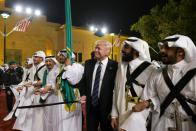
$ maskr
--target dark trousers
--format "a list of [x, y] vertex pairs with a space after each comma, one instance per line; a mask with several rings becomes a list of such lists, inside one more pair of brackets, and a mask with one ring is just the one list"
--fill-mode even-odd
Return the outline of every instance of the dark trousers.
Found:
[[13, 106], [13, 98], [14, 96], [10, 88], [8, 87], [6, 87], [6, 96], [7, 108], [9, 112], [12, 110]]
[[0, 94], [1, 92], [1, 91], [3, 87], [4, 86], [0, 84]]
[[87, 131], [98, 131], [98, 129], [101, 129], [101, 131], [113, 131], [112, 127], [111, 126], [111, 122], [109, 118], [108, 119], [108, 115], [105, 115], [104, 111], [101, 111], [99, 107], [100, 106], [94, 107], [91, 105], [89, 112], [87, 112]]

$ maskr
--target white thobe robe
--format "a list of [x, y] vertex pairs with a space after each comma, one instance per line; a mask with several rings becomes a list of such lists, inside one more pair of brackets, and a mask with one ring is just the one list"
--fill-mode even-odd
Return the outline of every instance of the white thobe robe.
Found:
[[[75, 111], [73, 112], [67, 112], [64, 107], [64, 104], [60, 106], [59, 111], [59, 130], [57, 131], [82, 131], [82, 115], [81, 104], [79, 103], [77, 103], [77, 106]], [[64, 67], [65, 71], [62, 76], [63, 79], [67, 79], [70, 84], [74, 85], [78, 83], [81, 79], [84, 71], [84, 67], [77, 63], [72, 63], [74, 64]], [[76, 88], [74, 88], [74, 92], [78, 95], [76, 99], [79, 100], [80, 96], [79, 94], [79, 90]], [[60, 90], [58, 93], [60, 103], [61, 102], [63, 102], [63, 98]]]
[[[162, 70], [157, 70], [159, 71], [154, 72], [143, 93], [143, 98], [147, 100], [147, 99], [151, 99], [154, 105], [153, 109], [152, 126], [152, 131], [168, 131], [168, 127], [175, 127], [175, 119], [170, 118], [170, 114], [174, 114], [176, 108], [175, 108], [173, 104], [170, 104], [165, 111], [165, 113], [159, 118], [160, 109], [160, 105], [164, 100], [169, 93], [170, 91], [165, 82], [162, 74]], [[169, 65], [168, 68], [168, 74], [171, 80], [174, 85], [185, 75], [187, 71], [193, 68], [196, 68], [196, 66], [191, 63], [188, 63], [183, 60], [174, 65]], [[178, 105], [177, 109], [182, 117], [182, 119], [187, 119], [187, 121], [182, 121], [182, 131], [195, 131], [196, 129], [196, 124], [194, 124], [189, 116], [187, 116], [186, 112], [183, 110], [181, 105]], [[195, 101], [196, 99], [196, 86], [195, 88], [196, 82], [196, 76], [193, 77], [181, 92], [182, 95]], [[192, 109], [196, 114], [196, 107], [193, 105], [189, 104]], [[174, 99], [171, 103], [176, 103], [178, 99]]]
[[[40, 108], [33, 108], [29, 110], [32, 110], [33, 114], [32, 115], [32, 122], [33, 120], [32, 125], [32, 130], [35, 130], [44, 131], [43, 128], [43, 109], [42, 107]], [[42, 104], [38, 101], [40, 100], [40, 95], [35, 95], [35, 93], [32, 97], [33, 101], [33, 105], [37, 105]], [[46, 70], [46, 67], [44, 67], [38, 72], [38, 76], [39, 76], [41, 83], [43, 80], [44, 71]], [[46, 63], [43, 62], [41, 63], [35, 67], [34, 66], [34, 70], [33, 71], [35, 75], [36, 72], [36, 68], [38, 69]]]
[[[17, 118], [14, 125], [13, 129], [21, 130], [26, 131], [31, 131], [32, 119], [32, 109], [18, 109], [16, 110]], [[22, 91], [20, 93], [20, 102], [18, 106], [27, 106], [32, 105], [32, 101], [33, 89], [34, 87], [32, 86], [27, 88], [23, 87]], [[33, 82], [34, 80], [34, 78], [33, 67], [27, 70], [24, 71], [26, 71], [24, 76], [23, 77], [23, 81], [18, 85], [22, 85], [29, 82]], [[30, 73], [29, 78], [28, 82], [27, 80], [26, 82], [25, 79], [27, 75], [28, 74]]]
[[[57, 131], [58, 129], [58, 122], [59, 118], [58, 114], [58, 110], [60, 106], [61, 105], [55, 105], [53, 106], [43, 107], [44, 112], [43, 113], [43, 122], [44, 120], [43, 125], [44, 126], [43, 129], [45, 131]], [[58, 97], [56, 93], [55, 95], [56, 85], [56, 78], [59, 72], [59, 68], [55, 66], [50, 70], [49, 72], [47, 68], [48, 73], [46, 81], [46, 86], [50, 86], [53, 91], [47, 98], [44, 104], [57, 103], [58, 101]]]
[[[113, 99], [113, 104], [111, 114], [112, 117], [115, 117], [119, 119], [119, 128], [123, 129], [127, 131], [137, 130], [141, 131], [145, 131], [146, 129], [146, 120], [148, 115], [148, 111], [145, 111], [137, 113], [132, 113], [132, 107], [136, 104], [130, 103], [129, 101], [127, 111], [126, 108], [126, 99], [125, 88], [125, 84], [127, 80], [126, 75], [128, 63], [120, 63], [118, 69], [116, 79], [114, 92]], [[152, 72], [155, 68], [155, 66], [153, 65], [151, 65], [145, 69], [136, 79], [138, 82], [144, 85], [147, 81]], [[129, 61], [130, 70], [130, 74], [133, 73], [133, 72], [143, 61], [137, 58], [130, 62]], [[133, 84], [134, 89], [138, 96], [139, 97], [141, 96], [143, 89], [143, 88], [137, 85]], [[129, 90], [129, 94], [131, 97], [131, 94]]]

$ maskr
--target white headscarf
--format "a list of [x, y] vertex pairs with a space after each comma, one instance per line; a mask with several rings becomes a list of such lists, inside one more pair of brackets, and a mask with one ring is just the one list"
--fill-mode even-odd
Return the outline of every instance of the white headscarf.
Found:
[[129, 37], [128, 39], [123, 42], [123, 45], [126, 43], [136, 50], [137, 51], [139, 52], [139, 57], [141, 60], [150, 61], [151, 61], [151, 59], [149, 51], [149, 46], [147, 42], [136, 37]]
[[177, 35], [173, 35], [165, 38], [163, 41], [158, 43], [159, 46], [164, 44], [164, 41], [167, 42], [169, 47], [180, 47], [180, 48], [184, 49], [185, 53], [185, 60], [188, 62], [192, 62], [190, 61], [196, 60], [196, 47], [192, 40], [187, 36], [176, 34]]
[[50, 60], [55, 61], [53, 62], [57, 65], [60, 63], [56, 60], [55, 56], [46, 56], [45, 59], [45, 61], [49, 59], [52, 59]]
[[28, 65], [33, 64], [33, 59], [31, 58], [27, 58], [26, 61]]
[[[57, 55], [57, 56], [62, 55], [65, 57], [67, 57], [67, 51], [68, 50], [64, 49], [60, 51], [59, 51]], [[72, 51], [72, 59], [74, 59], [74, 61], [76, 57], [74, 53]]]
[[45, 56], [46, 56], [44, 52], [45, 51], [38, 51], [34, 53], [33, 57], [35, 57], [35, 56], [43, 58], [43, 62], [45, 60]]
[[57, 55], [57, 56], [64, 55], [62, 56], [67, 57], [67, 53], [66, 49], [62, 49], [64, 50], [59, 51]]
[[7, 71], [5, 70], [9, 69], [9, 65], [7, 64], [3, 64], [5, 65], [2, 65], [4, 71]]

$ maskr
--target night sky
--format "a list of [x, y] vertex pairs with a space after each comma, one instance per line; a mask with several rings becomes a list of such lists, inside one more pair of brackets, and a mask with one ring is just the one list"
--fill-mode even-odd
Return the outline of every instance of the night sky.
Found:
[[[149, 14], [151, 8], [155, 6], [157, 4], [163, 5], [168, 0], [71, 0], [72, 10], [72, 22], [74, 26], [87, 27], [88, 27], [92, 24], [94, 24], [100, 26], [107, 26], [108, 29], [110, 33], [118, 33], [120, 29], [122, 30], [122, 34], [131, 35], [138, 35], [137, 33], [133, 32], [130, 31], [130, 25], [133, 24], [138, 21], [139, 18], [143, 15]], [[44, 15], [48, 16], [48, 21], [53, 22], [59, 23], [63, 24], [64, 22], [65, 17], [64, 8], [64, 0], [13, 0], [15, 4], [16, 3], [20, 3], [24, 5], [30, 5], [33, 7], [37, 7], [41, 9]], [[14, 6], [13, 2], [8, 4], [8, 6]]]

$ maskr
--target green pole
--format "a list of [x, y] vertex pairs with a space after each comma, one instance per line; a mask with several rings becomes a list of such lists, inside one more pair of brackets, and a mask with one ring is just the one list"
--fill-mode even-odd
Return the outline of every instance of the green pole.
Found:
[[66, 48], [68, 52], [68, 57], [71, 59], [73, 49], [72, 48], [72, 25], [71, 10], [71, 5], [70, 0], [65, 0], [65, 15], [66, 21], [65, 26], [66, 24], [65, 28], [66, 36]]

